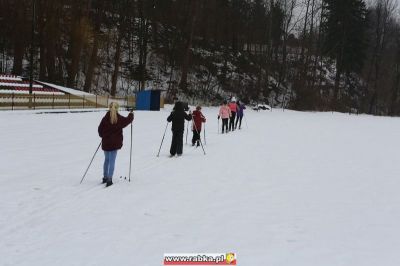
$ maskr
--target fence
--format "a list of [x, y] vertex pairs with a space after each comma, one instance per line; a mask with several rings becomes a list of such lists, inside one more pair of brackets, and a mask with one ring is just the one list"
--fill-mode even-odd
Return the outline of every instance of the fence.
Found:
[[110, 102], [114, 101], [118, 102], [121, 107], [135, 107], [135, 96], [120, 97], [100, 96], [78, 96], [67, 94], [69, 95], [59, 95], [51, 94], [47, 95], [29, 94], [17, 94], [13, 93], [11, 94], [0, 94], [0, 109], [5, 110], [41, 109], [74, 109], [97, 108], [107, 108]]

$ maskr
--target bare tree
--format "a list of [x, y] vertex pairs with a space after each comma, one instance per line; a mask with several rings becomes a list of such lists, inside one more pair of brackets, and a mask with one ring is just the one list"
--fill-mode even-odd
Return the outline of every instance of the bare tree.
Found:
[[[396, 2], [393, 0], [377, 0], [376, 5], [374, 8], [374, 47], [371, 62], [371, 66], [368, 73], [367, 82], [369, 88], [370, 94], [368, 112], [371, 113], [376, 113], [376, 106], [379, 100], [379, 90], [378, 86], [380, 81], [381, 74], [382, 58], [384, 53], [387, 48], [387, 43], [388, 39], [390, 22], [393, 18], [394, 12], [396, 9]], [[371, 83], [371, 78], [373, 80]]]
[[195, 23], [197, 11], [197, 1], [195, 0], [190, 0], [189, 3], [189, 8], [187, 24], [186, 29], [186, 40], [184, 50], [182, 63], [181, 70], [181, 77], [179, 85], [180, 90], [184, 92], [187, 91], [187, 77], [189, 69], [190, 51], [192, 47]]

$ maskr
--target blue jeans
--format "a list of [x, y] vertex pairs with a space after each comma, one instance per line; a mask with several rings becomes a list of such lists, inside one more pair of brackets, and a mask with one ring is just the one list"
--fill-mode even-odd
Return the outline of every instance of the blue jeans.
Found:
[[107, 179], [111, 180], [113, 175], [115, 164], [115, 162], [117, 154], [117, 150], [112, 150], [114, 151], [104, 151], [105, 157], [105, 159], [103, 167], [103, 177], [107, 178]]

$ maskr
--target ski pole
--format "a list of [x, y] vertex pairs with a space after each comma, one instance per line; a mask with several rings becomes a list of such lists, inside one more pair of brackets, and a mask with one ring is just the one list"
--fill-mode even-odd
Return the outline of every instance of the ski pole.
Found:
[[[131, 168], [132, 154], [132, 130], [133, 132], [132, 127], [132, 122], [131, 124], [131, 139], [130, 152], [130, 156], [129, 171], [129, 179], [128, 179], [130, 183], [131, 172]], [[126, 175], [124, 179], [126, 180]], [[119, 177], [122, 178], [122, 176]]]
[[169, 122], [167, 122], [167, 125], [166, 125], [164, 133], [160, 146], [157, 156], [158, 158], [160, 153], [160, 152], [164, 139], [166, 132]]
[[130, 156], [129, 171], [129, 181], [130, 183], [131, 175], [131, 169], [132, 153], [132, 134], [133, 136], [132, 131], [132, 122], [131, 124], [131, 139], [130, 152]]
[[204, 133], [203, 131], [204, 135], [204, 140], [206, 146], [206, 125], [204, 122]]
[[218, 123], [217, 132], [219, 135], [219, 119], [218, 117]]
[[95, 158], [95, 156], [97, 153], [101, 145], [102, 141], [101, 141], [98, 146], [88, 166], [80, 182], [80, 184], [82, 183], [92, 163], [94, 158]]
[[186, 143], [187, 145], [188, 134], [189, 120], [187, 123], [186, 137]]

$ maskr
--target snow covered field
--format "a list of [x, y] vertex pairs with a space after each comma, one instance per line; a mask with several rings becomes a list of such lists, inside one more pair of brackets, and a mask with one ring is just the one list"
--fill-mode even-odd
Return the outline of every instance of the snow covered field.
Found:
[[201, 150], [185, 144], [183, 158], [167, 158], [172, 133], [168, 130], [160, 157], [156, 157], [171, 106], [160, 112], [136, 112], [133, 129], [132, 183], [118, 177], [128, 175], [129, 161], [130, 127], [124, 129], [124, 146], [117, 156], [114, 185], [106, 189], [101, 185], [103, 153], [99, 151], [83, 183], [78, 184], [100, 141], [96, 130], [104, 112], [53, 114], [36, 114], [26, 111], [0, 112], [1, 137], [0, 190], [0, 265], [66, 265], [162, 265], [163, 253], [237, 252], [238, 265], [309, 266], [393, 266], [400, 265], [400, 166], [399, 159], [400, 137], [400, 119], [332, 113], [306, 113], [280, 110], [256, 112], [247, 110], [243, 130], [225, 135], [217, 134], [217, 108], [205, 108], [207, 141], [205, 157]]

